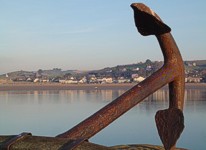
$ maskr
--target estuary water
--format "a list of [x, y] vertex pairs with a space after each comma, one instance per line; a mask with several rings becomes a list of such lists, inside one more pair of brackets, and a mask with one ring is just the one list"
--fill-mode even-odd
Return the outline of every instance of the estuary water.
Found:
[[[18, 134], [22, 132], [30, 132], [34, 135], [51, 136], [55, 136], [66, 131], [101, 108], [106, 105], [120, 95], [126, 91], [124, 90], [101, 90], [95, 89], [93, 90], [61, 90], [21, 91], [0, 91], [0, 135], [11, 135]], [[166, 89], [160, 89], [140, 103], [104, 129], [91, 138], [90, 141], [98, 144], [110, 146], [125, 144], [151, 144], [162, 145], [156, 128], [154, 116], [157, 111], [168, 107], [168, 103], [169, 91]], [[185, 124], [185, 128], [177, 144], [178, 147], [182, 147], [194, 150], [206, 150], [206, 88], [200, 88], [198, 89], [186, 89], [185, 94], [185, 104], [184, 108]]]

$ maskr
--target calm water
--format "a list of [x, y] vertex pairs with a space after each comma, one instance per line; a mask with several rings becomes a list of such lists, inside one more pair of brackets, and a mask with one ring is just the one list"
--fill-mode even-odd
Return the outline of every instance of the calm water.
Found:
[[[34, 135], [55, 136], [69, 129], [101, 108], [123, 93], [124, 90], [62, 90], [58, 91], [0, 91], [0, 135], [18, 134], [22, 132], [30, 132]], [[104, 145], [108, 145], [131, 144], [140, 143], [157, 144], [161, 145], [155, 123], [154, 117], [157, 110], [168, 108], [168, 90], [164, 89], [161, 89], [139, 104], [99, 133], [89, 140], [93, 142]], [[186, 90], [184, 114], [185, 116], [185, 128], [177, 144], [180, 147], [184, 147], [193, 150], [206, 150], [206, 143], [206, 89], [201, 89], [195, 90], [189, 89], [191, 90]]]

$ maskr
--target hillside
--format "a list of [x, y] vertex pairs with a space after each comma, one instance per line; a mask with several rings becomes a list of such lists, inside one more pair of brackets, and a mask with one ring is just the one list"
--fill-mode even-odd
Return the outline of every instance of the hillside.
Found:
[[0, 79], [7, 79], [8, 77], [13, 80], [16, 80], [18, 78], [21, 80], [25, 80], [25, 78], [35, 78], [42, 77], [49, 78], [62, 77], [67, 74], [71, 74], [72, 75], [76, 74], [81, 71], [73, 70], [62, 71], [62, 70], [58, 68], [55, 68], [51, 70], [44, 70], [40, 69], [37, 71], [26, 71], [20, 70], [22, 71], [16, 71], [5, 74], [0, 75]]
[[[148, 59], [144, 62], [141, 62], [133, 64], [119, 65], [112, 67], [108, 67], [98, 70], [88, 71], [88, 72], [76, 70], [68, 70], [64, 71], [58, 68], [56, 68], [49, 70], [44, 70], [40, 69], [36, 71], [16, 71], [1, 75], [0, 76], [0, 80], [7, 80], [9, 79], [13, 81], [32, 81], [37, 78], [48, 80], [53, 80], [57, 78], [60, 79], [68, 79], [72, 77], [72, 78], [79, 79], [85, 76], [87, 77], [92, 75], [98, 78], [109, 77], [115, 78], [116, 79], [121, 77], [126, 79], [130, 79], [134, 75], [142, 76], [143, 77], [147, 77], [157, 70], [163, 65], [163, 61], [152, 61]], [[185, 67], [186, 77], [195, 77], [206, 78], [206, 60], [195, 60], [193, 61], [184, 61]]]

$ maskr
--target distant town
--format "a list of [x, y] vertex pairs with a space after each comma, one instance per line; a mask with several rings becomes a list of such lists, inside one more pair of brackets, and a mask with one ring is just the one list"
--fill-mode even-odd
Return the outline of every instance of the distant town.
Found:
[[[0, 75], [0, 84], [9, 83], [23, 82], [44, 83], [50, 83], [55, 82], [63, 84], [104, 84], [119, 83], [117, 84], [126, 83], [138, 83], [142, 81], [163, 66], [163, 61], [152, 61], [148, 59], [144, 62], [140, 62], [133, 64], [124, 65], [120, 65], [113, 67], [108, 67], [100, 70], [86, 71], [70, 70], [64, 71], [59, 68], [54, 68], [50, 70], [44, 70], [40, 69], [36, 71], [17, 71], [4, 74]], [[190, 83], [206, 83], [206, 60], [197, 60], [193, 61], [184, 61], [185, 67], [185, 72], [186, 76], [185, 78], [185, 82]]]

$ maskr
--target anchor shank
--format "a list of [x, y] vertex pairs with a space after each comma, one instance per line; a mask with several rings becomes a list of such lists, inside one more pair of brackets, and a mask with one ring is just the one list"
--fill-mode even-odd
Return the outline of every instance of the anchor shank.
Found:
[[175, 77], [174, 81], [170, 82], [169, 85], [169, 98], [170, 98], [169, 102], [169, 107], [172, 108], [174, 107], [183, 110], [184, 100], [185, 79], [184, 64], [179, 50], [177, 46], [175, 41], [172, 36], [171, 33], [164, 33], [166, 34], [156, 35], [164, 57], [164, 65], [166, 70], [170, 70], [171, 68], [175, 68], [174, 72], [172, 73], [176, 76]]

